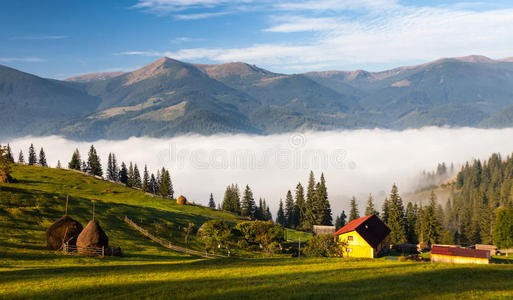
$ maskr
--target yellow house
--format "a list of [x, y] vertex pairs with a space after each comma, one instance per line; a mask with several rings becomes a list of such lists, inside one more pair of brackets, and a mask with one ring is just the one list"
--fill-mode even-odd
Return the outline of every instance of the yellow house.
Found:
[[370, 215], [352, 221], [333, 234], [337, 237], [337, 241], [345, 243], [344, 255], [348, 257], [358, 257], [375, 258], [384, 248], [388, 248], [389, 244], [389, 238], [390, 230], [376, 215]]

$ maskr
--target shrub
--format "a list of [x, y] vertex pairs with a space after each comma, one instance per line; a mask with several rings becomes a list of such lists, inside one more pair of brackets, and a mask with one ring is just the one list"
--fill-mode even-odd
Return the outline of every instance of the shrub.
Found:
[[229, 226], [225, 221], [221, 220], [211, 220], [204, 223], [200, 228], [197, 233], [200, 239], [205, 245], [205, 250], [207, 251], [212, 250], [213, 253], [215, 253], [215, 249], [224, 246], [227, 251], [228, 257], [230, 254], [230, 245], [232, 241], [232, 235], [231, 230]]
[[330, 234], [319, 234], [321, 235], [316, 235], [309, 241], [308, 241], [307, 245], [304, 250], [305, 255], [309, 256], [318, 257], [325, 257], [342, 256], [343, 252], [343, 244], [337, 242], [335, 238]]
[[281, 249], [281, 243], [283, 240], [283, 227], [279, 225], [275, 224], [270, 221], [246, 221], [238, 224], [234, 229], [234, 234], [239, 238], [245, 241], [249, 245], [257, 245], [265, 252], [270, 255], [274, 254], [279, 249]]

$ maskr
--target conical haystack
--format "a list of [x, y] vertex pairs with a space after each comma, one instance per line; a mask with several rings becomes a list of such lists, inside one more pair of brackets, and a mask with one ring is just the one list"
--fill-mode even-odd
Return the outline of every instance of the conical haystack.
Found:
[[46, 232], [46, 237], [47, 247], [51, 249], [58, 250], [62, 248], [64, 243], [68, 243], [68, 245], [75, 245], [78, 237], [82, 231], [83, 227], [79, 222], [66, 215], [58, 220], [49, 227]]
[[108, 247], [108, 237], [100, 226], [98, 222], [92, 219], [82, 231], [78, 237], [76, 244], [78, 249], [78, 252], [84, 254], [88, 254], [88, 250], [85, 248], [95, 248]]
[[185, 205], [187, 203], [187, 199], [182, 195], [181, 195], [176, 199], [176, 203], [179, 205]]

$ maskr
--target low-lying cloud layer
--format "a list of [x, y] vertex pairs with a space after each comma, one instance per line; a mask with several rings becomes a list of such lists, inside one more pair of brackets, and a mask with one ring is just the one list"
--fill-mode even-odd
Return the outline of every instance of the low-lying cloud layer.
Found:
[[[493, 151], [507, 155], [513, 152], [513, 129], [474, 129], [424, 128], [401, 131], [376, 130], [361, 130], [296, 133], [265, 136], [239, 135], [221, 135], [207, 136], [189, 135], [166, 139], [144, 138], [132, 138], [122, 141], [99, 140], [93, 143], [105, 165], [109, 152], [114, 152], [120, 161], [132, 161], [137, 163], [141, 171], [146, 163], [151, 173], [163, 166], [170, 169], [176, 194], [183, 194], [193, 202], [206, 204], [210, 193], [214, 194], [216, 203], [222, 200], [225, 187], [232, 183], [238, 183], [242, 188], [248, 183], [253, 190], [256, 199], [263, 196], [271, 205], [274, 214], [281, 198], [300, 181], [306, 186], [309, 171], [313, 170], [317, 179], [323, 171], [327, 181], [329, 195], [334, 215], [348, 207], [347, 198], [356, 194], [363, 211], [367, 193], [373, 192], [379, 206], [395, 181], [398, 185], [401, 193], [407, 192], [413, 185], [412, 179], [422, 170], [433, 170], [439, 162], [460, 164], [475, 158], [486, 159]], [[44, 147], [49, 164], [54, 167], [59, 159], [66, 166], [74, 149], [78, 148], [85, 159], [91, 143], [74, 141], [54, 136], [50, 137], [26, 137], [10, 141], [16, 159], [21, 148], [26, 158], [30, 143], [34, 143], [38, 152], [40, 147]]]

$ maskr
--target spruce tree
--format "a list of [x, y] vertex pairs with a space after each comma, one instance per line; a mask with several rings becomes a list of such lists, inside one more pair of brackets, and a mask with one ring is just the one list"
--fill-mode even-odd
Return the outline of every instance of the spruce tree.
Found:
[[381, 217], [382, 221], [386, 224], [388, 223], [389, 211], [389, 202], [388, 198], [385, 198], [385, 199], [382, 206], [382, 210]]
[[350, 202], [350, 209], [349, 222], [350, 222], [356, 219], [360, 218], [359, 210], [357, 204], [356, 198], [353, 196]]
[[119, 173], [116, 158], [114, 153], [109, 153], [107, 169], [107, 179], [108, 179], [112, 181], [118, 181], [118, 175]]
[[56, 168], [61, 169], [62, 168], [60, 160], [58, 160], [56, 167]]
[[80, 153], [78, 149], [77, 149], [73, 152], [71, 160], [68, 165], [68, 168], [74, 170], [81, 170], [81, 160]]
[[160, 177], [159, 188], [159, 192], [161, 196], [165, 198], [169, 198], [173, 199], [174, 197], [174, 193], [173, 189], [170, 175], [169, 171], [164, 168], [162, 168]]
[[316, 220], [315, 211], [314, 211], [315, 193], [315, 188], [316, 184], [314, 176], [313, 171], [311, 171], [309, 177], [306, 196], [306, 207], [305, 211], [304, 222], [305, 228], [311, 230]]
[[28, 165], [36, 165], [37, 163], [37, 157], [35, 151], [34, 145], [32, 143], [29, 148], [29, 154], [28, 161]]
[[276, 222], [281, 225], [284, 226], [285, 226], [286, 222], [286, 220], [284, 212], [283, 203], [282, 199], [280, 199], [279, 206], [279, 208], [277, 212]]
[[91, 145], [88, 155], [88, 163], [87, 165], [89, 174], [97, 176], [103, 176], [103, 173], [100, 159], [98, 155], [94, 146], [95, 145]]
[[215, 209], [216, 207], [216, 205], [214, 201], [213, 195], [211, 192], [209, 200], [208, 205], [210, 208]]
[[335, 224], [337, 230], [341, 228], [346, 225], [346, 221], [347, 217], [344, 210], [343, 210], [340, 216], [337, 216]]
[[328, 193], [325, 178], [323, 173], [321, 173], [320, 181], [316, 190], [316, 201], [318, 202], [317, 206], [319, 207], [318, 214], [319, 214], [318, 218], [320, 225], [332, 225], [333, 222], [331, 208], [328, 198]]
[[500, 248], [505, 249], [509, 249], [513, 247], [513, 209], [509, 207], [502, 207], [497, 210], [495, 222], [495, 227], [493, 237], [493, 241], [495, 245]]
[[144, 170], [143, 181], [142, 185], [142, 189], [146, 192], [150, 192], [150, 176], [147, 167], [147, 165], [145, 165]]
[[285, 212], [286, 226], [290, 228], [294, 228], [294, 200], [291, 191], [289, 190], [286, 195], [285, 205], [284, 210], [285, 208], [284, 214]]
[[367, 204], [365, 212], [365, 216], [374, 215], [378, 215], [379, 217], [379, 214], [375, 208], [374, 206], [372, 194], [369, 194], [368, 201], [367, 199]]
[[48, 166], [45, 153], [42, 147], [40, 150], [39, 156], [39, 160], [38, 164], [43, 167], [48, 167]]
[[82, 161], [81, 167], [81, 171], [85, 173], [89, 173], [90, 169], [87, 163], [85, 162], [87, 161]]
[[153, 194], [157, 194], [159, 189], [157, 181], [154, 175], [155, 174], [151, 174], [151, 176], [149, 186], [149, 192]]
[[132, 162], [129, 163], [128, 174], [127, 183], [127, 187], [134, 187], [134, 170]]
[[238, 185], [234, 184], [230, 185], [226, 189], [222, 205], [223, 210], [224, 210], [240, 214], [241, 210], [240, 195]]
[[298, 183], [296, 187], [295, 194], [295, 202], [299, 212], [298, 221], [298, 223], [297, 227], [300, 228], [304, 229], [304, 221], [306, 213], [306, 206], [304, 193], [304, 189], [300, 182]]
[[120, 182], [126, 184], [128, 184], [128, 171], [125, 163], [123, 162], [122, 162], [118, 177]]
[[24, 151], [20, 150], [18, 158], [18, 163], [20, 164], [24, 164], [25, 162], [23, 152]]
[[134, 171], [133, 186], [137, 188], [142, 188], [142, 182], [141, 177], [137, 164], [135, 164], [134, 167]]
[[407, 242], [404, 209], [403, 203], [401, 197], [399, 196], [397, 186], [394, 184], [392, 188], [389, 200], [388, 215], [388, 221], [387, 226], [391, 229], [390, 238], [390, 242], [393, 244], [403, 244]]
[[424, 208], [423, 215], [422, 226], [421, 231], [422, 229], [422, 234], [423, 242], [430, 244], [434, 244], [438, 243], [441, 237], [441, 223], [438, 216], [436, 212], [437, 206], [437, 202], [436, 204], [437, 199], [435, 194], [432, 190], [430, 197], [430, 204]]
[[414, 205], [410, 202], [408, 202], [406, 209], [406, 228], [407, 242], [411, 244], [416, 244], [418, 243], [418, 239], [416, 231], [417, 218], [418, 218], [417, 204]]
[[241, 216], [247, 217], [254, 218], [255, 212], [255, 202], [253, 197], [253, 193], [249, 185], [246, 185], [243, 195], [241, 203]]
[[6, 149], [6, 158], [10, 163], [14, 163], [14, 159], [11, 148], [9, 143], [8, 142]]

